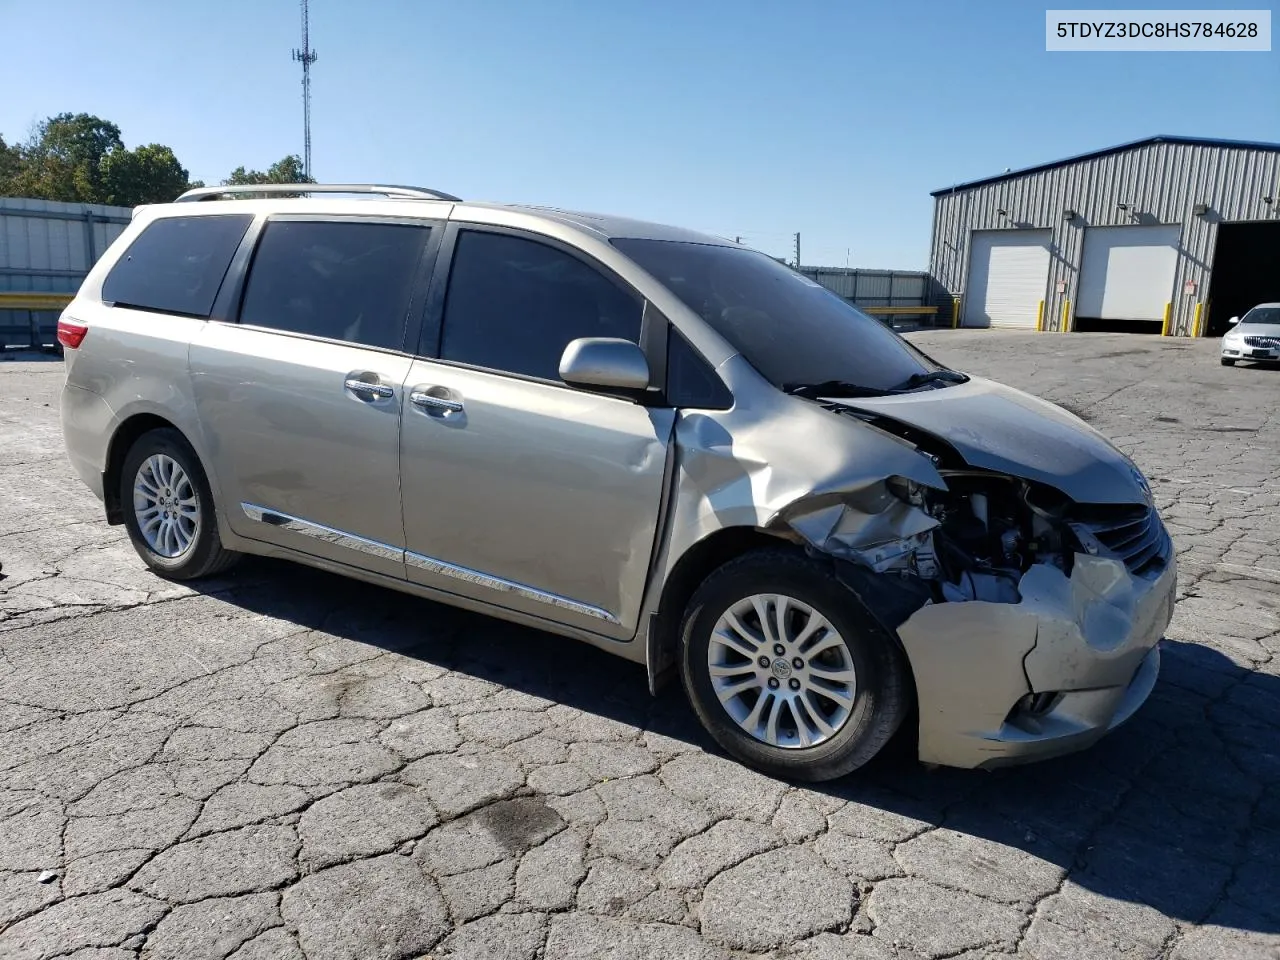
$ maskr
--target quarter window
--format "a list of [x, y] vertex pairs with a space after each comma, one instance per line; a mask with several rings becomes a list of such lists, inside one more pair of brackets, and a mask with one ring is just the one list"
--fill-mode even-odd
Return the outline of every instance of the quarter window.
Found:
[[251, 214], [165, 217], [155, 220], [142, 231], [108, 273], [102, 288], [103, 301], [119, 306], [203, 318], [208, 316], [228, 267], [252, 219]]
[[252, 263], [240, 316], [240, 323], [382, 348], [402, 350], [407, 314], [429, 228], [410, 224], [328, 221], [276, 221], [267, 224]]
[[559, 382], [559, 363], [566, 345], [580, 337], [614, 337], [638, 342], [641, 328], [642, 302], [583, 261], [545, 244], [505, 234], [463, 230], [457, 240], [444, 313], [441, 352], [442, 359]]

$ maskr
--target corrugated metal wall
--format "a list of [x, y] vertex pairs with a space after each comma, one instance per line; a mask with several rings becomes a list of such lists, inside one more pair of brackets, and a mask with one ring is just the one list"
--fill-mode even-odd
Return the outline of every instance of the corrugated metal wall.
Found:
[[[74, 293], [90, 268], [131, 220], [131, 208], [91, 204], [66, 203], [33, 199], [0, 197], [0, 292], [29, 292]], [[46, 311], [0, 310], [0, 346], [38, 346], [52, 343], [57, 313]]]
[[[936, 196], [930, 271], [947, 293], [963, 297], [967, 278], [970, 241], [973, 230], [1047, 228], [1053, 232], [1044, 321], [1044, 329], [1060, 329], [1065, 301], [1075, 304], [1085, 229], [1090, 226], [1137, 224], [1178, 224], [1183, 229], [1174, 286], [1171, 333], [1191, 336], [1196, 304], [1206, 298], [1219, 222], [1280, 220], [1280, 151], [1248, 147], [1159, 142]], [[1207, 203], [1210, 212], [1200, 217], [1192, 212], [1196, 203]], [[1064, 220], [1066, 209], [1078, 214], [1071, 222]], [[1195, 283], [1194, 293], [1183, 292], [1187, 282]], [[1120, 201], [1130, 204], [1128, 211], [1117, 208]]]

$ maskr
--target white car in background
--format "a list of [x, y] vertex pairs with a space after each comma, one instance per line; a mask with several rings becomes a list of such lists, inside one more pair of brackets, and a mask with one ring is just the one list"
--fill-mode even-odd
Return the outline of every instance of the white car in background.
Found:
[[1231, 317], [1232, 329], [1224, 336], [1221, 346], [1220, 363], [1225, 366], [1232, 366], [1239, 360], [1280, 360], [1280, 302], [1256, 305], [1242, 317]]

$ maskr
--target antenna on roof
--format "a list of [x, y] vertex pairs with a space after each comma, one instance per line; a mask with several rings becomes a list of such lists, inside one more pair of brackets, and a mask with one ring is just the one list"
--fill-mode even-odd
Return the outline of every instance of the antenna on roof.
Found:
[[301, 0], [302, 48], [293, 50], [292, 59], [302, 64], [302, 78], [304, 113], [304, 143], [303, 172], [305, 176], [310, 177], [311, 173], [310, 89], [310, 66], [318, 59], [317, 55], [311, 48], [309, 42], [309, 15], [308, 0]]

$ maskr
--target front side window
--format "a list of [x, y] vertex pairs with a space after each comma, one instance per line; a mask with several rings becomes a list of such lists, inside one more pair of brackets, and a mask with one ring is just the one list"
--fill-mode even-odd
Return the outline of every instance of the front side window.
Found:
[[639, 342], [643, 304], [595, 269], [567, 253], [545, 244], [506, 234], [464, 230], [458, 235], [444, 311], [441, 359], [558, 382], [560, 360], [566, 346], [574, 339], [585, 337], [613, 337]]
[[416, 225], [350, 221], [284, 221], [268, 223], [260, 240], [247, 281], [240, 317], [240, 323], [388, 349], [401, 349], [411, 297], [430, 228]]
[[230, 263], [253, 217], [242, 215], [180, 216], [157, 219], [145, 228], [111, 269], [103, 283], [102, 296], [104, 301], [119, 306], [203, 318], [208, 316]]
[[886, 326], [819, 285], [761, 253], [732, 246], [618, 237], [611, 242], [696, 312], [767, 379], [779, 388], [828, 383], [852, 384], [870, 391], [889, 391], [940, 368]]

